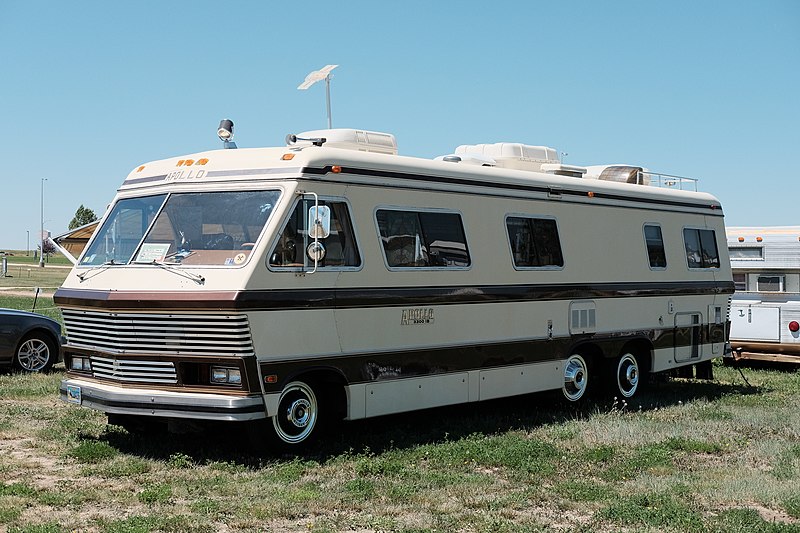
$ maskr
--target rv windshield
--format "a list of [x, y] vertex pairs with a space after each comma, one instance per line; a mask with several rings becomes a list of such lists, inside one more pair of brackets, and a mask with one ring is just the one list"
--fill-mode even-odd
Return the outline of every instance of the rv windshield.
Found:
[[280, 196], [280, 191], [244, 191], [179, 193], [121, 200], [115, 206], [81, 261], [81, 265], [98, 265], [111, 262], [118, 264], [163, 262], [176, 264], [238, 266], [247, 260], [272, 211]]

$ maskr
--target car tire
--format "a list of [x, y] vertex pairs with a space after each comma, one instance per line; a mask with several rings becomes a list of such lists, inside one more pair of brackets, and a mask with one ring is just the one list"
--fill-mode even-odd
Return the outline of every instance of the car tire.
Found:
[[23, 338], [15, 351], [13, 364], [15, 369], [25, 372], [34, 373], [48, 372], [55, 362], [58, 356], [58, 351], [56, 345], [47, 333], [39, 331], [35, 331], [28, 334]]

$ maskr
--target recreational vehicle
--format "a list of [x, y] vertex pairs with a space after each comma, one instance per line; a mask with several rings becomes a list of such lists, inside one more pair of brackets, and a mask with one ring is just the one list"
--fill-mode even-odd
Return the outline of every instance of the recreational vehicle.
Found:
[[732, 282], [720, 202], [687, 178], [659, 177], [629, 164], [588, 167], [561, 164], [554, 149], [513, 143], [459, 146], [454, 153], [433, 160], [398, 156], [394, 135], [341, 128], [290, 135], [283, 147], [215, 150], [145, 163], [131, 170], [55, 299], [61, 308], [68, 338], [65, 353], [67, 372], [60, 388], [63, 400], [105, 412], [113, 422], [126, 425], [142, 420], [260, 421], [278, 445], [299, 446], [314, 438], [324, 420], [349, 420], [556, 389], [570, 401], [579, 401], [595, 389], [611, 388], [615, 396], [628, 399], [638, 392], [645, 375], [708, 361], [724, 354]]
[[730, 339], [733, 356], [739, 358], [800, 363], [800, 226], [785, 227], [727, 227], [727, 238], [735, 289], [732, 302]]

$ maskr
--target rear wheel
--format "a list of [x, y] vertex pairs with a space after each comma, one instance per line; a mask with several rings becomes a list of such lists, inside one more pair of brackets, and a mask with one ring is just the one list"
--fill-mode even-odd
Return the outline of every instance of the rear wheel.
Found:
[[630, 353], [624, 353], [617, 361], [615, 367], [615, 380], [617, 392], [621, 397], [626, 399], [631, 398], [636, 395], [640, 387], [641, 374], [638, 360], [634, 354]]
[[57, 349], [55, 343], [45, 334], [41, 332], [33, 332], [25, 336], [16, 351], [14, 361], [15, 366], [19, 369], [26, 372], [45, 372], [51, 368], [57, 357]]
[[586, 395], [590, 382], [590, 376], [589, 365], [582, 355], [578, 354], [573, 354], [565, 361], [564, 370], [564, 381], [562, 390], [566, 398], [570, 401], [578, 401]]

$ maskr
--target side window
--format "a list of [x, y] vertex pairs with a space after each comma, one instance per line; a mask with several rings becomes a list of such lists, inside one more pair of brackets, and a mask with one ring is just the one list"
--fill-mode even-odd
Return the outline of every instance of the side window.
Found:
[[719, 256], [716, 241], [715, 230], [694, 229], [687, 228], [683, 231], [687, 261], [689, 268], [719, 268], [720, 264]]
[[747, 275], [744, 273], [739, 273], [733, 272], [733, 279], [736, 291], [747, 291]]
[[[346, 202], [341, 202], [320, 200], [319, 205], [331, 207], [331, 229], [329, 237], [319, 240], [325, 248], [325, 255], [319, 264], [319, 268], [342, 267], [358, 267], [361, 263], [360, 255], [357, 248], [353, 227]], [[309, 237], [306, 226], [308, 218], [308, 209], [314, 206], [314, 200], [300, 200], [294, 210], [270, 255], [269, 263], [270, 267], [302, 267], [314, 264], [313, 260], [308, 257], [306, 252], [309, 245], [313, 244], [313, 237]]]
[[385, 257], [389, 267], [446, 268], [467, 267], [471, 264], [461, 217], [456, 213], [402, 211], [385, 209], [376, 211], [376, 219]]
[[520, 217], [507, 217], [506, 224], [515, 267], [563, 267], [564, 263], [556, 221], [552, 219]]
[[650, 267], [655, 269], [667, 268], [665, 249], [660, 225], [644, 225], [644, 235], [649, 261]]

